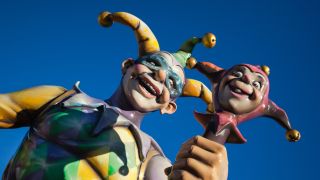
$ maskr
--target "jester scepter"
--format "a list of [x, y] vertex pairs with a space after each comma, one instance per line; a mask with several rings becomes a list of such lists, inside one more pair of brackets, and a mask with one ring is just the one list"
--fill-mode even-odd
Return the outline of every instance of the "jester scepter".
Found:
[[[186, 66], [190, 69], [196, 69], [205, 75], [210, 81], [212, 85], [212, 92], [200, 81], [189, 79], [186, 83], [183, 90], [182, 96], [189, 96], [198, 97], [205, 101], [207, 105], [206, 113], [194, 112], [194, 116], [205, 129], [204, 137], [214, 141], [223, 145], [226, 143], [245, 143], [246, 139], [242, 135], [238, 127], [239, 124], [260, 116], [266, 116], [272, 118], [287, 130], [286, 135], [287, 140], [291, 142], [295, 142], [299, 140], [301, 136], [297, 130], [292, 129], [285, 111], [279, 107], [268, 97], [269, 91], [269, 80], [268, 76], [270, 72], [269, 66], [256, 66], [248, 64], [242, 64], [236, 65], [229, 69], [225, 70], [209, 62], [197, 62], [196, 59], [190, 56], [187, 61]], [[182, 46], [181, 49], [192, 49], [201, 39], [194, 37]], [[179, 167], [176, 162], [168, 171], [175, 172]], [[197, 150], [194, 148], [188, 148], [183, 146], [182, 149], [187, 149], [190, 155]], [[180, 151], [176, 159], [185, 156]]]
[[[204, 136], [221, 144], [228, 143], [245, 143], [246, 140], [238, 129], [239, 124], [257, 117], [262, 116], [270, 117], [286, 129], [286, 137], [288, 141], [295, 142], [299, 140], [301, 135], [297, 130], [292, 129], [287, 115], [284, 110], [279, 107], [268, 97], [269, 93], [270, 85], [268, 76], [270, 72], [269, 66], [257, 66], [249, 64], [242, 64], [236, 65], [229, 69], [223, 69], [210, 62], [197, 62], [195, 58], [190, 57], [187, 62], [187, 67], [196, 69], [207, 77], [210, 81], [212, 85], [212, 93], [200, 82], [193, 80], [188, 81], [184, 89], [184, 95], [193, 96], [199, 96], [208, 104], [207, 113], [194, 112], [195, 117], [206, 130]], [[192, 48], [194, 44], [190, 44]]]

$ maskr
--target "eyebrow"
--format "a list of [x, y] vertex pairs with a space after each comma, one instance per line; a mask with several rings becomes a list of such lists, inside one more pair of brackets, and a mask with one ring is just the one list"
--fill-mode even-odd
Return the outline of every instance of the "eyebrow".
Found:
[[241, 66], [238, 66], [234, 69], [238, 70], [236, 69], [243, 70], [248, 70], [252, 73], [257, 74], [259, 80], [263, 82], [265, 82], [266, 81], [264, 76], [260, 73], [253, 71], [248, 67], [244, 65], [239, 65]]
[[259, 80], [263, 82], [265, 82], [265, 78], [263, 77], [264, 76], [259, 73], [254, 73], [257, 74]]
[[244, 71], [248, 69], [248, 70], [252, 72], [249, 68], [243, 65], [239, 65], [241, 66], [237, 66], [232, 70], [239, 70]]

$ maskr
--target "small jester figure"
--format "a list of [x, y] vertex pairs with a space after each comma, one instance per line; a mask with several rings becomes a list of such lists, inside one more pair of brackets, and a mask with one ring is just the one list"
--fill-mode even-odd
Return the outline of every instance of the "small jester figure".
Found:
[[259, 116], [265, 116], [273, 118], [283, 127], [287, 130], [286, 136], [288, 141], [294, 142], [300, 140], [300, 133], [296, 130], [292, 129], [285, 111], [277, 106], [268, 96], [270, 86], [268, 77], [270, 70], [268, 66], [256, 66], [248, 64], [242, 64], [236, 65], [229, 69], [225, 70], [209, 62], [198, 62], [193, 58], [189, 58], [187, 63], [189, 68], [195, 68], [206, 76], [212, 82], [212, 93], [207, 89], [198, 81], [189, 80], [184, 89], [184, 94], [191, 96], [199, 96], [200, 93], [202, 98], [208, 104], [207, 113], [194, 112], [195, 117], [206, 130], [206, 132], [204, 136], [221, 144], [228, 143], [245, 143], [246, 141], [237, 127], [241, 123]]
[[[171, 165], [159, 146], [152, 138], [140, 130], [140, 123], [145, 114], [158, 110], [162, 113], [173, 114], [177, 107], [175, 100], [181, 95], [185, 80], [183, 69], [186, 61], [191, 55], [192, 48], [187, 44], [193, 45], [201, 41], [208, 47], [212, 47], [216, 41], [211, 33], [202, 38], [193, 38], [185, 43], [177, 53], [170, 53], [160, 50], [157, 40], [146, 24], [136, 17], [128, 13], [123, 12], [113, 13], [104, 12], [99, 17], [100, 25], [109, 26], [114, 22], [119, 22], [132, 28], [139, 44], [139, 56], [136, 60], [128, 59], [122, 63], [122, 70], [123, 76], [119, 87], [111, 97], [105, 101], [91, 97], [80, 90], [78, 82], [71, 91], [55, 86], [41, 86], [10, 93], [0, 95], [0, 128], [16, 128], [28, 125], [30, 128], [21, 145], [8, 165], [2, 179], [132, 179], [168, 179], [165, 169]], [[201, 137], [196, 137], [187, 141], [181, 149], [174, 165], [175, 169], [170, 175], [171, 179], [192, 178], [210, 179], [214, 178], [227, 179], [227, 161], [225, 149], [219, 144]], [[188, 151], [192, 148], [196, 147], [195, 151]]]

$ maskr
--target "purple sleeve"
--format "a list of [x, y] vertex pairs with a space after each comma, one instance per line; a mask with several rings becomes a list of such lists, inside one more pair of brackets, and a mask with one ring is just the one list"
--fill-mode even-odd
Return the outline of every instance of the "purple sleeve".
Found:
[[168, 178], [165, 174], [164, 170], [168, 167], [172, 166], [169, 160], [166, 158], [160, 155], [157, 155], [151, 158], [149, 162], [146, 169], [144, 179], [149, 180], [167, 180]]

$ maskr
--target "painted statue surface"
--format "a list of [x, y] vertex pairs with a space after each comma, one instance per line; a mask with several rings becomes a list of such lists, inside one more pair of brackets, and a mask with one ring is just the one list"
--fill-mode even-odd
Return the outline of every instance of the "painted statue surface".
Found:
[[178, 153], [176, 161], [172, 165], [168, 160], [157, 143], [149, 136], [140, 130], [140, 124], [143, 118], [147, 113], [159, 110], [163, 114], [173, 114], [177, 107], [175, 101], [183, 92], [184, 86], [187, 81], [183, 69], [191, 55], [193, 46], [201, 41], [208, 47], [214, 46], [215, 41], [214, 36], [209, 34], [202, 38], [191, 38], [175, 53], [171, 53], [160, 50], [157, 40], [146, 24], [136, 17], [128, 13], [123, 12], [113, 13], [103, 12], [99, 18], [100, 25], [111, 26], [113, 22], [119, 22], [132, 28], [139, 44], [139, 56], [136, 60], [128, 59], [122, 63], [122, 71], [123, 77], [118, 88], [112, 96], [105, 100], [96, 99], [88, 95], [79, 88], [79, 83], [75, 84], [73, 88], [68, 90], [62, 87], [52, 86], [40, 86], [0, 95], [0, 128], [15, 128], [28, 126], [30, 128], [15, 155], [9, 163], [2, 179], [120, 179], [169, 179], [226, 179], [228, 170], [226, 150], [222, 145], [200, 136], [193, 137], [185, 142]]
[[300, 133], [296, 130], [292, 129], [287, 115], [284, 110], [277, 106], [273, 101], [269, 99], [270, 82], [268, 77], [270, 70], [268, 66], [257, 66], [249, 64], [239, 64], [225, 70], [209, 62], [198, 62], [194, 59], [189, 59], [190, 68], [195, 68], [206, 76], [210, 81], [212, 85], [212, 92], [207, 89], [200, 83], [195, 83], [194, 80], [189, 82], [186, 86], [184, 94], [192, 94], [196, 88], [203, 93], [202, 97], [208, 105], [207, 113], [194, 112], [195, 117], [206, 130], [205, 137], [220, 143], [245, 143], [246, 140], [238, 128], [238, 125], [244, 122], [260, 116], [264, 116], [272, 118], [287, 130], [286, 135], [287, 140], [293, 142], [300, 140]]

